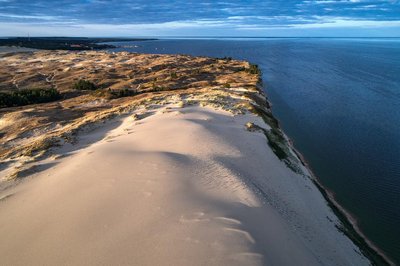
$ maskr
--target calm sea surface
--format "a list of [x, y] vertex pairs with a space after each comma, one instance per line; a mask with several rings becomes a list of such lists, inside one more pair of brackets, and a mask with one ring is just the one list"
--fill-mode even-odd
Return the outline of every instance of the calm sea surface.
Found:
[[143, 53], [186, 54], [219, 57], [229, 56], [238, 59], [243, 59], [259, 65], [263, 73], [264, 87], [273, 106], [273, 113], [279, 119], [284, 130], [293, 141], [296, 148], [303, 154], [315, 173], [324, 185], [334, 193], [338, 202], [354, 215], [364, 233], [400, 265], [400, 39], [192, 39], [166, 40], [118, 43], [125, 46], [114, 50], [124, 50]]

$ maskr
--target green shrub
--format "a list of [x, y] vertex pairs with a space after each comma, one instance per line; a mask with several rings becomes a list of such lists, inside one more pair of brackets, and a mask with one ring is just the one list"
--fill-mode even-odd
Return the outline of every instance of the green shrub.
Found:
[[114, 96], [116, 98], [126, 97], [129, 96], [133, 96], [137, 94], [137, 92], [132, 90], [126, 89], [121, 89], [117, 90], [111, 90], [111, 92]]
[[20, 106], [32, 104], [43, 103], [57, 100], [61, 98], [60, 93], [54, 88], [37, 88], [35, 89], [26, 89], [10, 92], [0, 92], [0, 108], [7, 107]]
[[146, 92], [159, 92], [163, 91], [168, 90], [166, 87], [162, 86], [158, 86], [154, 85], [156, 86], [152, 86], [152, 89]]
[[78, 81], [73, 85], [73, 88], [76, 90], [96, 90], [97, 88], [95, 84], [87, 80], [84, 80], [82, 79]]
[[137, 95], [138, 94], [136, 91], [127, 89], [112, 89], [114, 90], [108, 89], [98, 89], [94, 91], [93, 91], [92, 95], [98, 97], [100, 97], [108, 99], [114, 99], [124, 97]]
[[284, 140], [282, 134], [276, 129], [272, 129], [264, 132], [268, 140], [268, 144], [276, 155], [280, 160], [287, 159], [289, 151], [284, 142]]
[[172, 72], [170, 75], [171, 79], [177, 79], [177, 77], [178, 77], [176, 72]]
[[259, 74], [261, 73], [259, 68], [258, 65], [254, 64], [250, 64], [250, 66], [247, 70], [246, 68], [246, 72], [250, 73], [251, 74]]

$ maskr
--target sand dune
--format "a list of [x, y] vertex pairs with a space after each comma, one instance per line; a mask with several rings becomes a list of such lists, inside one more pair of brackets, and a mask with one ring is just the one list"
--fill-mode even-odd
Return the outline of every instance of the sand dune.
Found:
[[107, 122], [102, 127], [80, 136], [77, 146], [65, 146], [54, 151], [65, 156], [48, 158], [38, 164], [36, 172], [19, 185], [0, 192], [0, 256], [2, 265], [320, 265], [363, 265], [368, 263], [356, 246], [335, 227], [339, 222], [308, 177], [294, 172], [272, 152], [263, 133], [259, 131], [251, 132], [244, 127], [249, 122], [268, 128], [261, 118], [252, 114], [237, 115], [208, 107], [192, 106], [181, 108], [169, 105], [154, 110], [154, 114], [137, 121], [131, 116], [121, 116]]

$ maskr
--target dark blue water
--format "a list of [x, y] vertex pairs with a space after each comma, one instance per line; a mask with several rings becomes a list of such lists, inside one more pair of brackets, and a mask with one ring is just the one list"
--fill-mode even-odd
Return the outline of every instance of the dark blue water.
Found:
[[184, 54], [220, 57], [228, 56], [238, 59], [248, 60], [259, 65], [262, 70], [265, 88], [273, 107], [273, 112], [280, 121], [284, 130], [294, 142], [296, 148], [302, 153], [324, 186], [333, 191], [338, 202], [353, 214], [363, 232], [386, 253], [400, 264], [400, 39], [297, 39], [215, 40], [164, 40], [144, 42], [120, 43], [126, 46], [120, 50], [150, 53]]

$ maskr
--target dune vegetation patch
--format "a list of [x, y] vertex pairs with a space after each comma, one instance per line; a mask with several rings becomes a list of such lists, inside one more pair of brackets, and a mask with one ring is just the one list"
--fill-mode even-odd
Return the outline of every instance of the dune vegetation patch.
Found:
[[73, 89], [78, 90], [96, 90], [97, 88], [97, 87], [93, 82], [86, 80], [82, 79], [74, 83], [73, 88]]
[[0, 92], [0, 108], [9, 107], [21, 106], [28, 105], [32, 104], [45, 103], [61, 99], [61, 94], [54, 88], [34, 88], [32, 89], [25, 89], [13, 91]]

